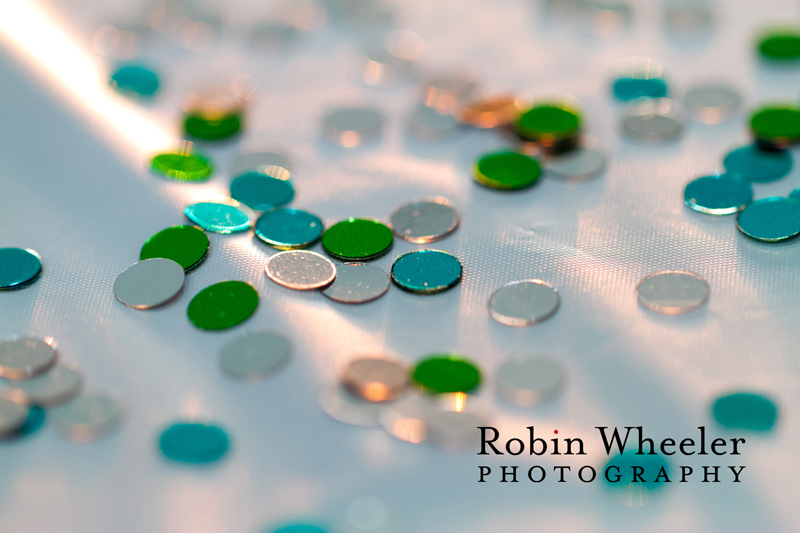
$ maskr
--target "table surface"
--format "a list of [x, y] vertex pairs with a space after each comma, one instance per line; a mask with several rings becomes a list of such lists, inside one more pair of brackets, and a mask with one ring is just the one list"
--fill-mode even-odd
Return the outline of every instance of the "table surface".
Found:
[[[279, 5], [241, 2], [220, 40], [204, 51], [190, 53], [158, 34], [141, 55], [162, 72], [163, 91], [152, 104], [134, 104], [105, 88], [112, 62], [93, 53], [88, 42], [97, 27], [134, 16], [134, 1], [4, 2], [0, 33], [0, 245], [33, 248], [43, 257], [44, 273], [32, 287], [0, 294], [0, 337], [24, 334], [55, 337], [63, 360], [78, 365], [89, 391], [114, 391], [127, 410], [120, 431], [97, 443], [71, 444], [48, 426], [33, 436], [0, 446], [0, 531], [251, 532], [299, 516], [321, 520], [337, 531], [358, 531], [346, 517], [350, 502], [366, 495], [384, 501], [390, 515], [380, 532], [613, 531], [790, 531], [800, 527], [798, 442], [800, 438], [798, 345], [800, 243], [761, 244], [739, 234], [732, 216], [714, 217], [692, 212], [682, 204], [683, 186], [692, 179], [720, 171], [723, 154], [748, 142], [746, 116], [759, 102], [797, 98], [800, 70], [762, 66], [753, 52], [753, 37], [766, 23], [799, 19], [797, 3], [779, 0], [714, 2], [714, 25], [700, 36], [684, 37], [664, 29], [659, 2], [637, 2], [631, 25], [604, 37], [539, 2], [515, 0], [411, 0], [396, 4], [399, 26], [419, 33], [427, 44], [417, 77], [383, 89], [357, 83], [351, 74], [364, 31], [336, 22], [277, 52], [248, 48], [243, 28]], [[320, 214], [327, 225], [348, 216], [387, 219], [395, 207], [415, 197], [446, 196], [463, 214], [460, 229], [433, 247], [455, 254], [464, 264], [464, 278], [456, 289], [428, 298], [392, 289], [381, 299], [359, 307], [334, 303], [316, 292], [293, 292], [266, 279], [262, 266], [273, 251], [248, 234], [213, 235], [207, 261], [188, 276], [183, 296], [163, 308], [142, 312], [117, 303], [112, 288], [116, 276], [136, 260], [143, 241], [162, 228], [185, 222], [181, 209], [195, 199], [227, 194], [230, 163], [241, 148], [279, 146], [294, 158], [295, 206]], [[487, 380], [478, 395], [504, 437], [525, 436], [525, 426], [585, 439], [587, 457], [479, 457], [399, 441], [379, 428], [346, 427], [321, 412], [315, 396], [357, 354], [389, 353], [411, 364], [429, 352], [459, 352], [481, 364]], [[609, 156], [609, 170], [597, 180], [576, 184], [545, 177], [532, 189], [509, 193], [482, 188], [470, 178], [477, 156], [509, 145], [494, 132], [466, 131], [447, 141], [427, 144], [408, 137], [407, 120], [425, 75], [459, 67], [475, 71], [484, 94], [513, 90], [528, 96], [568, 93], [580, 100], [586, 117], [586, 132]], [[709, 404], [718, 395], [738, 388], [765, 392], [780, 405], [780, 423], [769, 435], [748, 435], [741, 458], [671, 457], [670, 465], [746, 464], [741, 483], [673, 483], [637, 508], [622, 506], [600, 482], [477, 483], [479, 465], [603, 466], [605, 458], [594, 426], [642, 426], [654, 438], [696, 437], [698, 425], [731, 438], [710, 419]], [[609, 83], [621, 58], [644, 54], [662, 62], [674, 97], [703, 80], [726, 80], [742, 92], [745, 110], [725, 125], [687, 123], [680, 141], [660, 146], [641, 145], [620, 136], [621, 105], [610, 98]], [[206, 148], [219, 170], [206, 184], [182, 184], [155, 177], [146, 167], [152, 152], [178, 139], [182, 96], [202, 82], [227, 79], [244, 71], [259, 83], [244, 135], [237, 141]], [[568, 384], [558, 401], [532, 409], [512, 408], [494, 399], [493, 368], [511, 354], [543, 354], [559, 360], [568, 371]], [[267, 328], [291, 338], [292, 361], [283, 371], [256, 385], [233, 382], [219, 372], [217, 356], [223, 345], [247, 331]], [[255, 285], [262, 300], [254, 317], [235, 329], [211, 334], [194, 328], [185, 316], [189, 300], [205, 286], [229, 278]], [[232, 452], [220, 463], [203, 469], [169, 463], [154, 445], [162, 427], [182, 418], [217, 421], [232, 435]], [[511, 328], [490, 320], [486, 302], [497, 286], [524, 278], [541, 278], [559, 287], [563, 305], [554, 318], [533, 328]], [[682, 317], [657, 316], [636, 305], [635, 286], [648, 273], [681, 268], [703, 275], [713, 290], [704, 309]], [[320, 139], [320, 118], [331, 105], [373, 103], [386, 113], [387, 126], [380, 141], [353, 149], [337, 148]], [[756, 198], [786, 194], [800, 185], [800, 171], [755, 189]], [[373, 263], [388, 271], [394, 257], [423, 246], [397, 240], [391, 253]]]

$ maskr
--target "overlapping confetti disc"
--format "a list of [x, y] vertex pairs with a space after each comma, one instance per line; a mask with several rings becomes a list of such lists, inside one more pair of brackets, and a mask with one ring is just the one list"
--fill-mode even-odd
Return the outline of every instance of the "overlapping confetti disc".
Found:
[[426, 391], [434, 394], [463, 392], [468, 393], [477, 389], [481, 382], [481, 372], [475, 364], [457, 355], [447, 354], [429, 356], [418, 363], [412, 371], [412, 377], [415, 383]]
[[267, 276], [276, 283], [285, 287], [297, 290], [307, 290], [321, 288], [331, 283], [337, 277], [337, 268], [330, 260], [320, 254], [306, 250], [290, 250], [277, 253], [269, 258], [265, 265], [265, 271]]
[[302, 210], [290, 208], [268, 210], [258, 218], [255, 225], [255, 233], [258, 238], [272, 247], [283, 250], [299, 249], [309, 247], [321, 238], [324, 228], [322, 220], [315, 215]]
[[369, 219], [350, 218], [339, 222], [328, 228], [322, 236], [322, 246], [326, 253], [338, 259], [349, 261], [366, 261], [377, 258], [385, 253], [391, 248], [393, 241], [392, 230], [380, 221]]
[[204, 230], [216, 233], [227, 234], [246, 231], [250, 228], [255, 217], [247, 207], [234, 200], [230, 199], [195, 203], [188, 206], [184, 209], [184, 215]]
[[390, 219], [395, 234], [405, 240], [416, 243], [428, 243], [442, 239], [457, 229], [461, 217], [451, 203], [445, 198], [437, 197], [430, 199], [413, 201], [400, 207], [393, 212]]
[[402, 289], [419, 294], [433, 294], [445, 291], [458, 284], [461, 279], [463, 268], [459, 260], [454, 256], [446, 252], [435, 250], [418, 250], [401, 255], [393, 263], [391, 271], [392, 280]]
[[478, 183], [494, 189], [515, 190], [530, 187], [537, 182], [542, 172], [541, 167], [537, 160], [519, 152], [505, 151], [488, 154], [480, 158], [474, 166], [474, 178]]
[[140, 252], [140, 260], [159, 258], [171, 259], [181, 265], [185, 271], [189, 271], [197, 267], [208, 255], [210, 244], [209, 239], [203, 230], [195, 226], [181, 225], [167, 228], [155, 234], [146, 241]]
[[290, 202], [294, 196], [294, 189], [290, 181], [278, 178], [259, 172], [249, 172], [236, 177], [231, 183], [230, 190], [233, 199], [257, 211], [267, 211], [273, 208], [282, 206]]
[[24, 288], [36, 280], [39, 276], [42, 270], [42, 264], [41, 257], [34, 251], [29, 249], [15, 248], [0, 248], [0, 290], [15, 289]]
[[757, 140], [771, 147], [785, 148], [800, 140], [800, 106], [793, 104], [780, 104], [761, 107], [750, 116], [750, 129]]
[[153, 172], [167, 178], [179, 181], [202, 181], [208, 179], [214, 171], [212, 163], [205, 157], [195, 153], [172, 152], [155, 155], [151, 162], [151, 168]]
[[351, 264], [340, 264], [336, 266], [336, 277], [332, 283], [321, 291], [323, 295], [332, 300], [340, 303], [355, 304], [368, 303], [381, 297], [388, 291], [390, 283], [389, 278], [383, 270], [376, 266], [358, 263]]
[[778, 197], [770, 197], [755, 201], [737, 215], [737, 226], [742, 233], [756, 240], [764, 242], [775, 242], [787, 240], [800, 234], [800, 203], [786, 198]]
[[724, 176], [707, 176], [699, 178], [686, 185], [684, 193], [684, 202], [690, 208], [698, 212], [715, 215], [722, 215], [733, 214], [744, 209], [753, 199], [753, 190], [750, 184]]
[[536, 105], [519, 116], [514, 126], [516, 133], [522, 138], [536, 143], [548, 152], [559, 152], [568, 150], [575, 146], [582, 127], [582, 119], [579, 111], [573, 102], [561, 101], [544, 102]]
[[117, 299], [126, 306], [138, 309], [148, 309], [165, 304], [177, 296], [183, 289], [185, 277], [184, 267], [171, 259], [155, 258], [138, 262], [128, 268], [117, 277], [114, 286], [114, 293]]
[[39, 375], [48, 370], [57, 362], [57, 350], [53, 338], [42, 339], [31, 337], [21, 337], [0, 342], [0, 377], [10, 380], [24, 380]]

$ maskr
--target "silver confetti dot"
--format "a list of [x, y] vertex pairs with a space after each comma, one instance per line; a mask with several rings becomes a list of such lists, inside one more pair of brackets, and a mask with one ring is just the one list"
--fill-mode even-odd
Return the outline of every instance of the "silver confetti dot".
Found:
[[440, 411], [431, 415], [427, 422], [430, 440], [447, 451], [453, 453], [463, 452], [472, 447], [476, 446], [480, 439], [480, 427], [488, 425], [486, 420], [477, 414], [465, 411]]
[[380, 110], [366, 107], [362, 108], [339, 108], [328, 113], [324, 120], [324, 136], [329, 140], [345, 147], [356, 147], [379, 136], [383, 127], [384, 118]]
[[378, 267], [372, 265], [356, 264], [340, 264], [336, 269], [336, 278], [330, 286], [322, 290], [323, 295], [337, 302], [353, 304], [366, 303], [374, 300], [385, 294], [388, 290], [390, 282], [386, 273]]
[[697, 121], [706, 124], [716, 124], [726, 121], [738, 112], [742, 104], [741, 98], [734, 88], [725, 84], [713, 84], [700, 85], [690, 88], [684, 96], [684, 105]]
[[12, 380], [22, 380], [31, 378], [48, 370], [55, 364], [57, 357], [56, 347], [52, 338], [41, 339], [29, 337], [24, 337], [0, 343], [0, 377]]
[[333, 384], [323, 388], [318, 397], [318, 403], [325, 413], [336, 420], [346, 424], [358, 426], [374, 426], [378, 425], [381, 413], [385, 404], [366, 401], [354, 395], [340, 384]]
[[408, 241], [420, 244], [433, 242], [444, 238], [453, 232], [458, 227], [460, 220], [459, 214], [448, 199], [440, 197], [423, 200], [415, 200], [396, 209], [392, 215], [390, 221], [395, 234]]
[[291, 346], [288, 340], [279, 334], [268, 331], [250, 332], [226, 345], [220, 353], [220, 365], [223, 372], [230, 377], [244, 381], [256, 381], [262, 379], [282, 365], [290, 355]]
[[497, 369], [495, 377], [498, 396], [510, 403], [522, 406], [531, 406], [551, 399], [561, 390], [564, 379], [564, 373], [561, 365], [554, 361], [548, 359], [535, 357], [515, 357], [505, 360]]
[[171, 300], [182, 291], [185, 279], [185, 272], [182, 266], [173, 260], [162, 258], [155, 258], [138, 262], [128, 268], [116, 278], [114, 292], [117, 299], [126, 306], [138, 309], [149, 309], [163, 304]]
[[82, 383], [82, 377], [77, 371], [65, 366], [56, 365], [47, 372], [34, 378], [12, 383], [13, 387], [25, 394], [29, 404], [45, 407], [53, 407], [67, 402], [76, 396], [80, 391]]
[[507, 325], [521, 327], [537, 324], [553, 316], [560, 306], [560, 297], [556, 288], [540, 280], [523, 280], [510, 283], [497, 290], [491, 297], [489, 306], [492, 318], [501, 323]]
[[83, 443], [90, 442], [104, 437], [117, 427], [122, 417], [122, 405], [114, 396], [102, 393], [82, 394], [69, 402], [50, 410], [50, 416], [60, 432], [70, 440]]
[[453, 115], [451, 114], [442, 114], [432, 107], [425, 106], [420, 104], [416, 106], [410, 117], [409, 124], [411, 134], [416, 138], [420, 140], [429, 142], [442, 140], [455, 134], [459, 131], [459, 127]]
[[682, 131], [683, 115], [681, 108], [677, 103], [666, 98], [658, 98], [654, 99], [642, 99], [629, 107], [622, 123], [623, 132], [631, 138], [648, 143], [665, 143], [678, 137]]
[[270, 257], [265, 264], [266, 275], [272, 280], [280, 285], [297, 290], [308, 290], [324, 287], [333, 281], [337, 273], [336, 268], [330, 260], [317, 253], [305, 250], [293, 250], [278, 253]]
[[606, 165], [606, 159], [605, 155], [598, 151], [589, 148], [579, 147], [562, 155], [555, 156], [544, 160], [544, 165], [548, 174], [561, 179], [571, 181], [582, 181], [591, 179], [597, 177], [605, 171]]
[[9, 396], [0, 396], [0, 439], [9, 436], [15, 432], [23, 425], [27, 418], [29, 410], [26, 406], [16, 401]]
[[706, 303], [710, 294], [710, 288], [707, 282], [696, 274], [684, 271], [661, 271], [642, 279], [637, 288], [638, 300], [641, 305], [650, 310], [659, 313], [669, 315], [683, 314], [696, 310]]
[[380, 424], [387, 432], [399, 439], [413, 443], [420, 443], [428, 439], [428, 422], [435, 411], [435, 406], [428, 398], [415, 394], [411, 394], [401, 398], [387, 406], [385, 410], [380, 414]]
[[231, 167], [231, 176], [238, 176], [247, 172], [259, 172], [263, 173], [272, 167], [279, 167], [291, 172], [291, 162], [288, 156], [284, 154], [276, 152], [254, 152], [250, 153], [245, 153], [238, 156]]
[[354, 394], [363, 399], [373, 402], [382, 402], [392, 400], [400, 396], [405, 390], [408, 384], [408, 370], [404, 365], [388, 359], [378, 358], [359, 358], [349, 363], [342, 376], [342, 383]]

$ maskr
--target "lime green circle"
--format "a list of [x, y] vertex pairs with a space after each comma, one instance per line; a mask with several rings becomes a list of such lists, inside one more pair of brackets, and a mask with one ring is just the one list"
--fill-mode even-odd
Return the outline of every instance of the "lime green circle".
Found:
[[471, 392], [479, 387], [481, 380], [481, 372], [475, 364], [454, 354], [435, 354], [419, 362], [413, 371], [412, 375], [414, 382], [428, 392], [436, 394], [440, 393]]
[[187, 135], [198, 139], [211, 141], [224, 139], [232, 136], [236, 134], [240, 131], [242, 124], [242, 117], [240, 113], [235, 113], [216, 118], [209, 118], [199, 114], [188, 114], [184, 120], [184, 129]]
[[167, 228], [155, 234], [148, 239], [143, 246], [140, 253], [140, 260], [155, 258], [163, 258], [170, 259], [178, 263], [187, 271], [197, 266], [206, 256], [209, 250], [209, 239], [203, 230], [195, 226], [180, 225]]
[[795, 142], [800, 139], [800, 107], [788, 105], [762, 107], [751, 116], [750, 123], [751, 130], [757, 139], [772, 142], [779, 145]]
[[205, 288], [196, 295], [189, 304], [187, 312], [190, 320], [197, 328], [208, 330], [220, 330], [229, 328], [239, 324], [251, 316], [255, 311], [258, 305], [258, 294], [255, 288], [246, 282], [233, 280], [220, 282]]
[[541, 175], [541, 167], [537, 160], [521, 153], [509, 151], [504, 151], [485, 155], [478, 160], [474, 168], [474, 179], [479, 183], [485, 186], [497, 189], [514, 190], [529, 187], [535, 184]]
[[377, 220], [352, 218], [338, 222], [327, 229], [322, 237], [322, 245], [327, 254], [339, 259], [357, 261], [369, 260], [377, 257], [388, 251], [393, 242], [393, 233], [389, 227]]
[[155, 156], [151, 162], [151, 169], [156, 173], [162, 176], [179, 181], [201, 181], [207, 179], [213, 172], [213, 166], [207, 158], [196, 154], [168, 153], [163, 153]]
[[800, 60], [800, 31], [787, 29], [773, 31], [761, 37], [758, 44], [758, 49], [761, 55], [767, 59], [779, 61], [795, 61]]
[[544, 104], [535, 106], [521, 115], [515, 124], [515, 129], [518, 134], [533, 141], [557, 142], [574, 137], [580, 132], [581, 122], [580, 116], [577, 112], [562, 105], [554, 104]]

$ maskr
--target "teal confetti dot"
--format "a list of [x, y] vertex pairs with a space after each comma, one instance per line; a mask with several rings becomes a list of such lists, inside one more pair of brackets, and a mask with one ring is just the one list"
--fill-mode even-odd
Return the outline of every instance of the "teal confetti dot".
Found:
[[727, 428], [757, 431], [770, 431], [774, 426], [778, 417], [778, 408], [771, 400], [759, 394], [740, 392], [720, 397], [713, 402], [712, 409], [713, 417], [719, 424]]
[[160, 451], [168, 458], [180, 462], [197, 464], [216, 461], [223, 457], [229, 448], [229, 440], [226, 432], [217, 426], [198, 423], [176, 423], [166, 429], [162, 434], [159, 441]]

